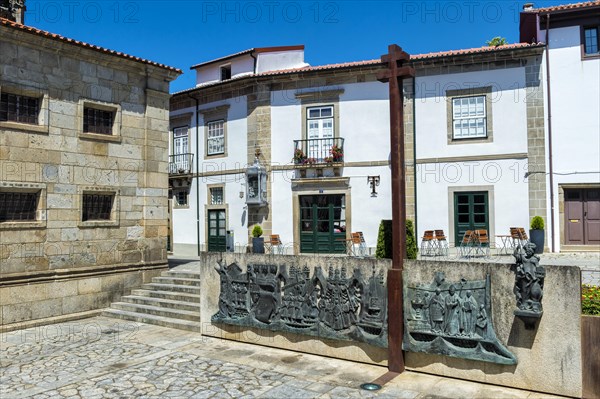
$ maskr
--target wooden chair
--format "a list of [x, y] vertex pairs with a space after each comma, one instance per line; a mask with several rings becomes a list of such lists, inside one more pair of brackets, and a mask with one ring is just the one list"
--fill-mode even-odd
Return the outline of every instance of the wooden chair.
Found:
[[490, 255], [490, 243], [488, 235], [487, 230], [481, 229], [479, 230], [475, 230], [474, 235], [476, 247], [476, 253], [485, 254], [488, 258]]
[[461, 257], [468, 257], [473, 249], [473, 240], [474, 232], [470, 230], [466, 230], [464, 234], [459, 247], [459, 253]]
[[352, 234], [352, 251], [355, 256], [362, 256], [362, 257], [366, 256], [366, 242], [364, 238], [364, 236], [362, 232], [355, 232], [353, 233]]
[[423, 256], [427, 256], [434, 255], [435, 253], [436, 248], [436, 244], [434, 240], [434, 231], [432, 230], [426, 230], [422, 238], [420, 249], [422, 257]]
[[435, 238], [437, 242], [437, 250], [439, 255], [443, 256], [447, 256], [448, 254], [448, 248], [449, 248], [446, 236], [445, 235], [443, 230], [435, 230]]
[[272, 234], [269, 239], [265, 244], [265, 249], [270, 252], [268, 253], [275, 254], [279, 254], [279, 255], [283, 254], [283, 250], [284, 248], [282, 243], [278, 234]]
[[510, 233], [513, 244], [513, 248], [522, 247], [528, 240], [528, 238], [524, 228], [518, 227], [511, 227], [510, 229]]

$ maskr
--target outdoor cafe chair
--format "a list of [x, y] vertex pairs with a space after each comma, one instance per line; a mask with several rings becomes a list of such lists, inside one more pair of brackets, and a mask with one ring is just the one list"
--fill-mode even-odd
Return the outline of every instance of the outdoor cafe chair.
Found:
[[459, 253], [461, 257], [468, 257], [473, 249], [473, 246], [474, 232], [470, 230], [466, 230], [464, 234], [459, 247]]
[[474, 241], [477, 254], [478, 253], [484, 254], [489, 257], [490, 255], [490, 244], [487, 230], [483, 229], [475, 230], [474, 235]]
[[423, 256], [427, 256], [434, 255], [436, 251], [436, 245], [434, 235], [434, 230], [426, 230], [422, 238], [420, 250]]
[[268, 253], [275, 254], [279, 254], [279, 255], [283, 254], [284, 247], [282, 243], [278, 234], [273, 234], [271, 235], [270, 236], [269, 241], [265, 243], [265, 249], [270, 252]]
[[448, 242], [443, 230], [435, 230], [435, 239], [437, 243], [437, 250], [439, 255], [446, 256], [448, 255]]

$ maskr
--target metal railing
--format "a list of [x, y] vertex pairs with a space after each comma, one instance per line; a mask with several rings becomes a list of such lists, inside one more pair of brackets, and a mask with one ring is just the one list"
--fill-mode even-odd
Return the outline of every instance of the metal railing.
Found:
[[294, 140], [294, 151], [293, 162], [298, 165], [302, 165], [323, 164], [340, 162], [344, 162], [344, 138], [338, 137], [333, 138], [308, 139], [302, 140]]
[[184, 154], [169, 155], [169, 175], [177, 175], [188, 174], [192, 173], [193, 169], [193, 154], [189, 153], [182, 153]]

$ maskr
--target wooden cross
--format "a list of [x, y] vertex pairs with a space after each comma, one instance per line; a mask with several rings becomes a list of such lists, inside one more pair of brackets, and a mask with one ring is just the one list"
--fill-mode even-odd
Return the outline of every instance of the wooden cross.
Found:
[[389, 45], [388, 49], [389, 53], [382, 56], [381, 61], [387, 64], [388, 69], [378, 74], [377, 78], [380, 82], [389, 83], [391, 164], [392, 182], [392, 235], [393, 239], [392, 252], [392, 269], [388, 270], [387, 286], [388, 290], [388, 369], [393, 372], [402, 373], [405, 369], [402, 345], [404, 331], [403, 310], [403, 287], [402, 274], [404, 259], [406, 255], [406, 241], [405, 236], [406, 226], [406, 207], [404, 138], [403, 85], [403, 79], [415, 76], [414, 68], [402, 65], [410, 59], [410, 55], [396, 45]]

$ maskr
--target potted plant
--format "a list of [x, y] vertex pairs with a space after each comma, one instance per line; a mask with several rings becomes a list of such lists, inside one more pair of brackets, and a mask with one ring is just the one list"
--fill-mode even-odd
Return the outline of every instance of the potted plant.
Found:
[[263, 231], [263, 230], [260, 225], [255, 225], [252, 231], [252, 237], [253, 235], [252, 243], [253, 253], [263, 254], [265, 253], [264, 246], [264, 238], [262, 237]]
[[535, 254], [542, 254], [544, 246], [545, 239], [544, 222], [543, 218], [539, 216], [532, 217], [530, 228], [530, 241], [536, 245]]
[[294, 164], [304, 164], [307, 158], [302, 149], [297, 149], [294, 151], [294, 155], [293, 160]]
[[333, 145], [330, 150], [331, 157], [333, 162], [342, 162], [343, 160], [344, 155], [342, 149], [336, 145]]

